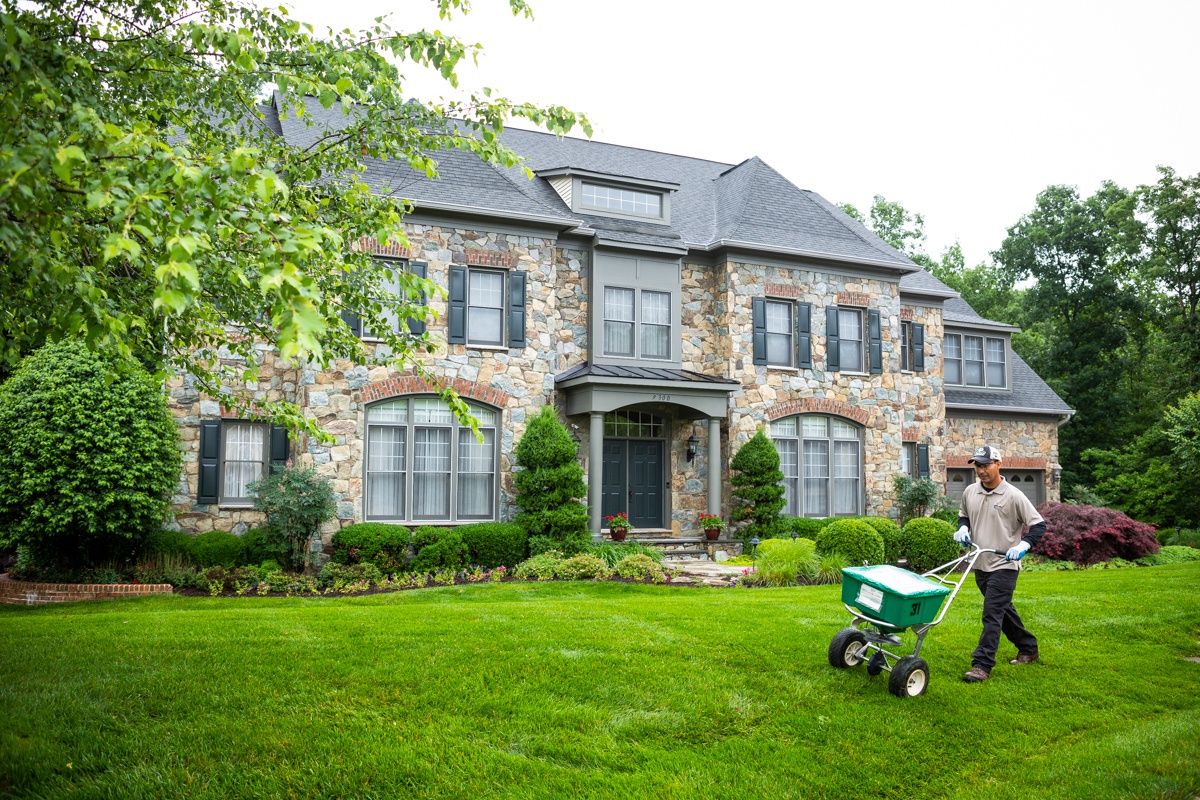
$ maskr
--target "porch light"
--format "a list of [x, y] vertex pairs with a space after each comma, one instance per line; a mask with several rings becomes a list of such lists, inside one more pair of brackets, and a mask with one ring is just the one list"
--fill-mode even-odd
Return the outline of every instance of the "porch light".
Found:
[[1062, 468], [1061, 464], [1056, 463], [1051, 465], [1052, 483], [1054, 486], [1058, 486], [1060, 482], [1062, 472]]
[[687, 440], [686, 460], [690, 463], [695, 459], [697, 452], [697, 446], [700, 441], [699, 437], [693, 433]]

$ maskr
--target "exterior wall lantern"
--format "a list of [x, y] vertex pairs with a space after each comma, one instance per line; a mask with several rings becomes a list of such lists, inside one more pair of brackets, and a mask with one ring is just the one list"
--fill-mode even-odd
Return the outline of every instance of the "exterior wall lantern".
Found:
[[1062, 472], [1062, 468], [1061, 464], [1056, 463], [1051, 466], [1052, 485], [1056, 487], [1059, 486]]
[[700, 441], [699, 437], [693, 433], [688, 439], [687, 442], [686, 459], [689, 463], [694, 461], [697, 453], [697, 446]]

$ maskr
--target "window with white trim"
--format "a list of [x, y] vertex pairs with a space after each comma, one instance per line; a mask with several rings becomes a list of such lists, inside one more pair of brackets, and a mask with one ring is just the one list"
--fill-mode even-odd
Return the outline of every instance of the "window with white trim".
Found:
[[504, 343], [504, 273], [498, 271], [477, 269], [468, 269], [467, 338], [467, 343], [499, 346]]
[[861, 372], [865, 371], [864, 362], [864, 337], [863, 314], [861, 310], [849, 308], [838, 307], [838, 341], [839, 370]]
[[861, 514], [863, 505], [863, 463], [862, 428], [839, 417], [820, 415], [800, 415], [781, 419], [771, 423], [771, 438], [780, 456], [785, 488], [785, 513], [791, 516], [822, 517]]
[[478, 420], [482, 441], [477, 440], [473, 431], [462, 424], [437, 396], [410, 396], [378, 403], [367, 408], [367, 449], [364, 487], [365, 519], [404, 522], [455, 522], [495, 520], [496, 514], [499, 410], [468, 402], [470, 411]]
[[582, 185], [582, 208], [619, 214], [646, 217], [657, 219], [662, 217], [662, 193], [649, 192], [590, 183], [585, 181]]
[[795, 326], [793, 320], [794, 302], [776, 301], [768, 299], [765, 303], [766, 319], [766, 357], [768, 365], [788, 367], [793, 366]]
[[604, 335], [604, 355], [669, 360], [672, 354], [672, 301], [670, 292], [653, 291], [611, 286], [605, 286], [604, 291], [603, 315]]
[[1006, 361], [1007, 344], [1004, 338], [959, 334], [946, 334], [944, 344], [945, 357], [944, 361], [945, 383], [982, 388], [1007, 388]]

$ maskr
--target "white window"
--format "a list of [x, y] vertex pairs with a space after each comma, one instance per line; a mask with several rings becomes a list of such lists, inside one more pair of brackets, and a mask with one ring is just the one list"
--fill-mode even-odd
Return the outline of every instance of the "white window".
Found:
[[913, 347], [913, 322], [904, 320], [901, 324], [901, 367], [902, 371], [913, 371], [912, 359]]
[[990, 387], [1002, 388], [1006, 386], [1005, 376], [1006, 372], [1005, 365], [1006, 360], [1004, 339], [988, 338], [986, 348], [986, 360], [987, 382]]
[[504, 276], [501, 272], [470, 269], [468, 273], [467, 340], [471, 344], [499, 345], [503, 344]]
[[221, 421], [222, 444], [221, 451], [221, 489], [220, 502], [229, 504], [250, 503], [254, 498], [253, 492], [248, 488], [251, 483], [260, 479], [266, 474], [268, 451], [268, 425], [260, 423], [233, 421]]
[[582, 185], [583, 207], [618, 214], [657, 218], [662, 218], [662, 194], [607, 186], [584, 182]]
[[653, 291], [609, 286], [604, 289], [603, 319], [604, 323], [604, 355], [652, 359], [670, 359], [672, 355], [672, 297], [669, 292]]
[[802, 415], [772, 422], [771, 436], [780, 457], [785, 489], [786, 513], [791, 516], [823, 517], [839, 515], [857, 515], [862, 513], [863, 477], [862, 433], [858, 426], [839, 418], [821, 415]]
[[367, 411], [367, 446], [365, 488], [365, 517], [370, 520], [390, 520], [404, 522], [492, 520], [496, 518], [498, 410], [470, 403], [470, 411], [479, 421], [483, 442], [478, 441], [470, 428], [461, 425], [438, 397], [408, 397], [391, 400], [371, 406]]
[[863, 322], [863, 316], [860, 310], [854, 309], [838, 308], [838, 329], [839, 341], [838, 346], [839, 370], [844, 371], [860, 372], [864, 371]]
[[956, 334], [946, 334], [945, 339], [945, 383], [983, 388], [1005, 388], [1007, 384], [1006, 377], [1006, 343], [1003, 338]]
[[918, 478], [918, 465], [916, 449], [916, 444], [912, 442], [904, 442], [901, 449], [900, 468], [900, 473], [914, 479]]
[[962, 384], [962, 361], [961, 336], [957, 334], [948, 334], [945, 338], [945, 382], [949, 384]]
[[795, 328], [793, 321], [794, 303], [767, 300], [765, 304], [766, 318], [766, 355], [768, 364], [787, 367], [793, 366], [794, 343], [793, 339]]

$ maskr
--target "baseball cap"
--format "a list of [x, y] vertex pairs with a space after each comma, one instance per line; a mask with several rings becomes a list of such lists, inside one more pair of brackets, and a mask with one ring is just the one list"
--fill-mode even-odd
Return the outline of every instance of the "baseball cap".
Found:
[[998, 463], [1002, 461], [1002, 456], [999, 450], [994, 447], [985, 445], [975, 449], [972, 457], [968, 460], [968, 464], [988, 465], [994, 462]]

